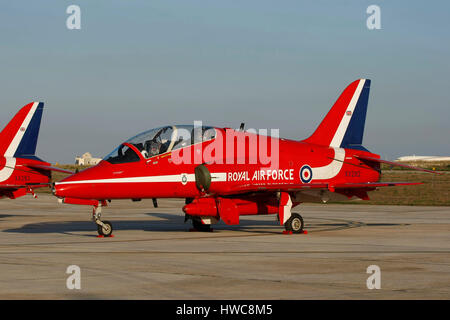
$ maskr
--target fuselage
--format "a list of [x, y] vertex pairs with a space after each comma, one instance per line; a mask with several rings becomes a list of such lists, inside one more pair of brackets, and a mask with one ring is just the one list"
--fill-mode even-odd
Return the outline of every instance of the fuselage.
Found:
[[[363, 163], [353, 156], [362, 153], [380, 157], [366, 151], [328, 147], [292, 140], [276, 138], [225, 128], [211, 128], [216, 131], [212, 138], [180, 148], [171, 150], [146, 158], [139, 148], [139, 144], [124, 143], [130, 153], [134, 153], [130, 161], [119, 163], [110, 163], [106, 158], [97, 165], [70, 176], [55, 184], [54, 193], [57, 197], [100, 200], [156, 198], [198, 198], [206, 195], [210, 196], [232, 194], [241, 188], [250, 186], [257, 190], [273, 185], [308, 185], [322, 183], [330, 186], [341, 183], [377, 182], [380, 176], [378, 169]], [[210, 174], [210, 185], [207, 191], [201, 189], [196, 182], [195, 169], [200, 165], [205, 166]], [[226, 137], [230, 132], [235, 143], [233, 144], [217, 137]], [[279, 146], [268, 151], [260, 152], [264, 143], [270, 147]], [[239, 141], [245, 141], [245, 146], [239, 150]], [[204, 157], [197, 157], [200, 152]], [[181, 157], [185, 160], [180, 164]], [[267, 163], [269, 157], [271, 162]]]

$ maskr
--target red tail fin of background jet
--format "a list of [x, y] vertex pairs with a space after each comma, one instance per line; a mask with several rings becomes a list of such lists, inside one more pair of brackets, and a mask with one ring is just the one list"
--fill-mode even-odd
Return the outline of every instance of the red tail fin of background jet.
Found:
[[40, 187], [49, 186], [51, 178], [51, 171], [57, 171], [71, 174], [72, 172], [64, 169], [52, 167], [50, 163], [44, 161], [36, 157], [35, 153], [43, 110], [43, 102], [32, 102], [21, 108], [13, 118], [0, 133], [0, 198], [7, 197], [14, 199], [23, 196], [28, 193], [35, 195], [33, 190]]
[[36, 159], [35, 153], [43, 110], [43, 102], [33, 102], [24, 106], [7, 125], [0, 134], [0, 155], [6, 157], [25, 158]]

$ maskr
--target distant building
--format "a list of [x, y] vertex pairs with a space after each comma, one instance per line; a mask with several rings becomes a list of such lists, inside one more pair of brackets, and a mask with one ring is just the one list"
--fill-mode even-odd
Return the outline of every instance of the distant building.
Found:
[[95, 165], [99, 163], [102, 159], [100, 158], [93, 158], [92, 156], [89, 152], [85, 152], [81, 157], [77, 156], [75, 159], [75, 164], [78, 165], [85, 165], [83, 166], [91, 165]]
[[414, 161], [432, 162], [449, 161], [450, 161], [450, 156], [419, 156], [413, 155], [411, 156], [403, 156], [396, 159], [395, 161], [409, 162]]

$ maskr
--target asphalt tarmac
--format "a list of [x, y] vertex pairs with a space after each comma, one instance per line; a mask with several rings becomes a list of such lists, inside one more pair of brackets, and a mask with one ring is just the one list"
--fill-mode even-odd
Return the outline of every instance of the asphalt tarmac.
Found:
[[[91, 220], [91, 207], [59, 204], [52, 195], [40, 194], [37, 200], [27, 196], [14, 200], [4, 199], [0, 200], [0, 299], [437, 299], [450, 299], [450, 207], [374, 206], [353, 204], [343, 205], [302, 205], [292, 210], [303, 215], [308, 234], [285, 235], [273, 216], [242, 217], [240, 226], [228, 226], [220, 222], [211, 233], [190, 232], [190, 223], [185, 224], [181, 209], [185, 201], [159, 199], [159, 208], [154, 208], [150, 199], [139, 202], [113, 201], [103, 212], [103, 219], [113, 223], [113, 238], [98, 238], [95, 224]], [[370, 275], [366, 269], [373, 264], [380, 268], [380, 289], [368, 289], [366, 281]], [[79, 266], [81, 289], [69, 289], [67, 285], [78, 283], [72, 279], [76, 274], [66, 273], [68, 266]]]

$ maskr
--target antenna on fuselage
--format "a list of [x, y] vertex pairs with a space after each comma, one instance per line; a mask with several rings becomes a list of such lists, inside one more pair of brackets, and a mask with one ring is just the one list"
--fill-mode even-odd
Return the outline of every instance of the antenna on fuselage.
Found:
[[240, 126], [239, 130], [242, 131], [244, 131], [245, 124], [243, 121], [240, 125]]

